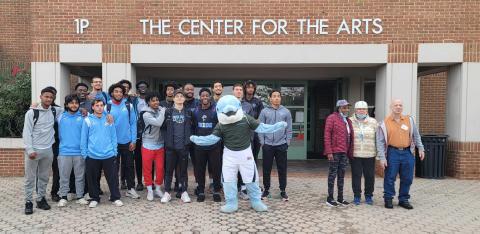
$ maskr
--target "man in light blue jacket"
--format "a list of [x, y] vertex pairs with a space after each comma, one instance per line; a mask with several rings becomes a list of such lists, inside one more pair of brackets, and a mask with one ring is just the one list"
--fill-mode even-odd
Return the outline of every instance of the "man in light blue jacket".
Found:
[[89, 115], [84, 121], [82, 126], [81, 143], [81, 153], [86, 161], [86, 169], [88, 185], [88, 189], [91, 200], [89, 207], [91, 208], [95, 208], [100, 200], [99, 193], [100, 184], [98, 179], [103, 169], [109, 188], [111, 194], [110, 199], [115, 206], [124, 206], [120, 199], [121, 195], [120, 194], [118, 182], [118, 171], [115, 164], [117, 155], [117, 138], [115, 126], [108, 123], [106, 115], [104, 112], [104, 103], [102, 99], [97, 99], [92, 102], [93, 115]]
[[125, 98], [126, 90], [124, 86], [119, 83], [116, 83], [109, 87], [109, 94], [111, 99], [106, 106], [105, 110], [113, 116], [117, 137], [119, 162], [121, 162], [121, 174], [124, 174], [126, 181], [126, 187], [127, 189], [126, 196], [136, 199], [140, 198], [135, 189], [134, 155], [134, 151], [136, 147], [137, 133], [137, 121], [135, 112], [132, 104]]
[[85, 163], [84, 159], [81, 155], [80, 142], [82, 127], [84, 119], [79, 109], [80, 105], [80, 98], [76, 95], [67, 95], [65, 98], [65, 112], [60, 115], [57, 120], [58, 124], [59, 135], [60, 143], [59, 147], [58, 166], [60, 178], [59, 182], [60, 186], [58, 194], [61, 198], [57, 205], [60, 207], [66, 206], [68, 201], [67, 196], [70, 186], [70, 176], [73, 167], [75, 178], [75, 186], [77, 203], [84, 205], [88, 204], [87, 200], [83, 198], [84, 194], [84, 187], [85, 179], [84, 175], [85, 169]]

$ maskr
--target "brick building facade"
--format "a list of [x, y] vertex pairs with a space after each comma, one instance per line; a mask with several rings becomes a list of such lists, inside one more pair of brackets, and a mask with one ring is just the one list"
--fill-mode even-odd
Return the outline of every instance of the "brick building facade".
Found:
[[[335, 80], [342, 90], [334, 92], [332, 96], [348, 98], [351, 102], [368, 98], [363, 84], [373, 81], [376, 85], [374, 104], [378, 118], [388, 115], [388, 100], [397, 97], [404, 99], [406, 112], [417, 117], [422, 134], [446, 134], [450, 136], [448, 146], [448, 174], [459, 178], [480, 179], [480, 125], [471, 117], [480, 114], [480, 107], [473, 102], [478, 95], [470, 89], [479, 84], [480, 56], [480, 2], [467, 0], [389, 1], [362, 0], [344, 1], [302, 1], [298, 0], [280, 1], [267, 0], [257, 1], [116, 1], [63, 1], [8, 0], [0, 2], [0, 68], [6, 70], [16, 63], [32, 69], [32, 95], [36, 97], [40, 88], [46, 84], [56, 84], [61, 96], [69, 92], [72, 86], [71, 75], [88, 81], [88, 74], [99, 72], [105, 79], [105, 87], [120, 79], [138, 80], [146, 79], [161, 86], [161, 81], [171, 79], [196, 80], [188, 71], [203, 72], [198, 79], [207, 84], [214, 71], [222, 71], [223, 76], [236, 67], [253, 71], [241, 71], [239, 77], [253, 77], [260, 80], [294, 80], [299, 68], [303, 70], [298, 79], [306, 91], [325, 84], [326, 80]], [[229, 19], [243, 20], [243, 34], [231, 35], [219, 34], [181, 35], [178, 25], [183, 19], [198, 19], [202, 20]], [[12, 158], [22, 157], [20, 150], [0, 149], [0, 175], [13, 175], [21, 171], [21, 164]], [[287, 34], [253, 33], [253, 20], [285, 20]], [[318, 19], [328, 19], [327, 34], [304, 33], [309, 27], [304, 27], [301, 35], [298, 19], [309, 19], [312, 24]], [[154, 20], [169, 19], [171, 26], [169, 35], [159, 35], [156, 27], [150, 35], [148, 24], [143, 32], [142, 19]], [[366, 21], [362, 21], [358, 30], [352, 29], [352, 19], [381, 19], [381, 33], [374, 33], [372, 21], [366, 29]], [[87, 19], [90, 23], [83, 33], [77, 33], [75, 19]], [[345, 18], [351, 33], [337, 31]], [[304, 153], [314, 151], [314, 143], [304, 142]], [[305, 97], [305, 111], [309, 114], [311, 100]], [[283, 86], [287, 83], [266, 81], [265, 85]], [[260, 76], [277, 69], [286, 69], [269, 76]], [[266, 31], [272, 29], [272, 24], [266, 24]], [[281, 74], [293, 74], [291, 79]], [[192, 28], [188, 25], [181, 29], [188, 30]], [[307, 127], [307, 116], [303, 126]]]

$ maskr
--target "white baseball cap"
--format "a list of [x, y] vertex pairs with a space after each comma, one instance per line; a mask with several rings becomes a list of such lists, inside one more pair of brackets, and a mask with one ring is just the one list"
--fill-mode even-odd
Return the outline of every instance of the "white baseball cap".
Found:
[[359, 109], [361, 108], [368, 109], [368, 104], [364, 101], [359, 101], [355, 103], [355, 109]]

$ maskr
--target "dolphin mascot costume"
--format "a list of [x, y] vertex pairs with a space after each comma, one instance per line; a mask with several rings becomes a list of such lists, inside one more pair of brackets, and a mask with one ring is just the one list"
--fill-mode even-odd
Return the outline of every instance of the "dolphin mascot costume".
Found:
[[225, 196], [226, 204], [221, 207], [221, 212], [228, 213], [232, 213], [238, 210], [237, 174], [240, 172], [247, 189], [252, 208], [259, 212], [263, 212], [268, 210], [267, 206], [261, 201], [261, 191], [258, 182], [258, 172], [254, 160], [251, 148], [250, 141], [251, 131], [253, 130], [258, 133], [273, 133], [283, 129], [287, 126], [287, 122], [279, 122], [273, 125], [260, 123], [251, 116], [244, 114], [239, 100], [231, 95], [226, 95], [220, 99], [216, 105], [216, 111], [219, 122], [214, 129], [213, 134], [206, 136], [197, 136], [193, 135], [190, 137], [191, 141], [198, 145], [203, 146], [212, 145], [223, 139], [224, 144], [222, 174], [223, 182], [223, 188]]

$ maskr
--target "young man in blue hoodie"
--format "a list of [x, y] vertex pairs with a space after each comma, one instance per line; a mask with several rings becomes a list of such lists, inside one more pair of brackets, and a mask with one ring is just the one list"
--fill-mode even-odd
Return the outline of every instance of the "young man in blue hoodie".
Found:
[[100, 201], [99, 192], [100, 185], [98, 179], [102, 171], [106, 177], [110, 192], [110, 201], [112, 201], [115, 206], [124, 206], [119, 197], [121, 197], [118, 184], [118, 170], [116, 165], [117, 149], [117, 139], [116, 130], [114, 124], [109, 124], [104, 110], [105, 105], [102, 99], [95, 99], [92, 103], [93, 114], [86, 117], [83, 123], [80, 141], [81, 147], [81, 154], [85, 159], [89, 194], [91, 199], [89, 206], [91, 208], [95, 208]]
[[270, 198], [270, 176], [274, 159], [275, 159], [277, 167], [279, 179], [280, 195], [284, 201], [288, 201], [288, 196], [285, 190], [287, 183], [287, 153], [288, 147], [292, 138], [292, 119], [290, 111], [288, 109], [281, 105], [281, 94], [279, 90], [274, 90], [269, 93], [270, 106], [269, 106], [261, 111], [259, 117], [259, 123], [274, 124], [282, 121], [287, 123], [287, 127], [282, 131], [278, 131], [274, 133], [270, 133], [266, 134], [262, 133], [258, 134], [260, 142], [263, 146], [263, 178], [264, 190], [262, 195], [262, 199]]
[[121, 167], [125, 174], [127, 185], [127, 189], [126, 196], [135, 199], [141, 198], [135, 191], [134, 170], [134, 155], [133, 153], [136, 147], [137, 131], [137, 124], [136, 115], [130, 102], [125, 98], [126, 90], [124, 86], [119, 83], [116, 83], [109, 87], [109, 94], [111, 98], [110, 102], [106, 105], [105, 110], [113, 116], [116, 130], [118, 149], [118, 158], [121, 163]]
[[83, 122], [83, 118], [81, 113], [79, 110], [80, 100], [77, 95], [67, 95], [65, 98], [65, 108], [66, 112], [62, 113], [57, 119], [58, 125], [60, 144], [59, 148], [58, 165], [60, 180], [60, 189], [58, 194], [61, 198], [58, 204], [59, 207], [63, 207], [67, 205], [67, 195], [70, 189], [70, 177], [72, 169], [73, 169], [75, 176], [75, 184], [77, 203], [85, 205], [89, 202], [83, 198], [84, 194], [84, 185], [85, 181], [84, 179], [85, 163], [84, 159], [81, 155], [80, 142], [77, 140], [81, 138], [81, 134]]
[[25, 215], [33, 214], [33, 191], [36, 190], [37, 194], [37, 208], [47, 210], [51, 208], [47, 202], [45, 197], [50, 171], [52, 166], [53, 156], [52, 146], [55, 142], [54, 135], [55, 134], [54, 127], [55, 120], [62, 111], [62, 109], [57, 107], [52, 106], [55, 94], [52, 89], [46, 88], [41, 90], [40, 98], [42, 102], [38, 106], [30, 108], [25, 115], [23, 134], [22, 134], [25, 146], [25, 207]]

